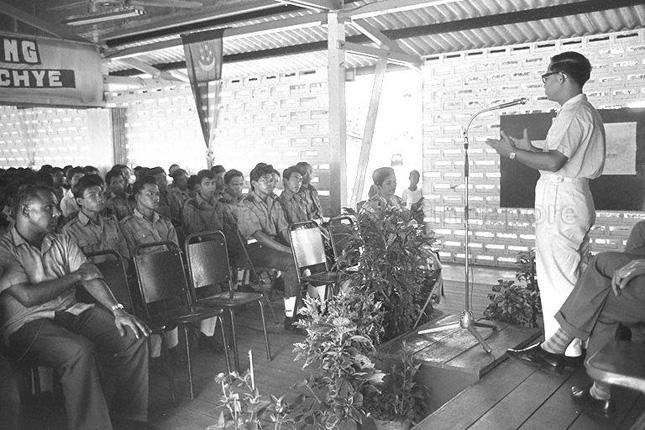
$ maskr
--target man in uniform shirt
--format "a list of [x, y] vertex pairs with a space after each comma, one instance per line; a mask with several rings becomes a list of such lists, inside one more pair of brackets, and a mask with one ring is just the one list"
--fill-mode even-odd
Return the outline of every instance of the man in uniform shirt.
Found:
[[186, 171], [180, 168], [176, 168], [171, 175], [173, 182], [169, 188], [168, 186], [168, 198], [170, 206], [171, 220], [176, 228], [183, 227], [183, 217], [182, 213], [185, 202], [190, 198], [187, 189], [188, 175]]
[[302, 161], [296, 164], [296, 166], [299, 170], [302, 176], [302, 184], [298, 193], [301, 195], [307, 206], [307, 210], [312, 219], [322, 223], [323, 215], [322, 206], [316, 188], [311, 183], [313, 168], [309, 163]]
[[297, 299], [300, 289], [295, 265], [289, 244], [288, 225], [281, 206], [278, 201], [273, 198], [273, 191], [275, 187], [274, 167], [264, 163], [259, 163], [250, 173], [252, 190], [243, 201], [238, 216], [238, 226], [242, 235], [249, 244], [247, 253], [255, 266], [281, 270], [284, 274], [285, 294], [285, 329], [291, 331], [297, 331], [297, 327], [293, 325]]
[[[69, 428], [73, 429], [137, 429], [151, 428], [147, 425], [148, 389], [148, 353], [146, 337], [150, 333], [145, 324], [123, 310], [103, 281], [99, 270], [87, 261], [80, 249], [69, 237], [52, 233], [60, 213], [55, 195], [50, 188], [34, 185], [21, 187], [17, 198], [15, 227], [0, 239], [0, 260], [3, 270], [0, 280], [0, 306], [2, 310], [1, 338], [9, 352], [18, 360], [54, 368], [61, 377]], [[119, 377], [101, 380], [96, 361], [97, 353], [105, 354], [105, 361]], [[80, 283], [102, 306], [77, 303], [75, 297], [75, 286]]]
[[278, 200], [282, 206], [286, 219], [289, 224], [306, 221], [313, 219], [307, 211], [307, 205], [302, 196], [298, 192], [302, 184], [302, 176], [299, 170], [295, 165], [284, 170], [283, 177], [284, 190], [278, 198]]
[[[523, 138], [512, 138], [502, 131], [502, 140], [488, 139], [487, 143], [501, 155], [540, 171], [540, 177], [535, 189], [536, 235], [536, 264], [543, 311], [545, 338], [551, 337], [560, 326], [554, 317], [573, 289], [580, 275], [582, 258], [589, 246], [588, 232], [595, 221], [595, 208], [588, 181], [601, 175], [605, 160], [605, 130], [600, 115], [588, 101], [581, 89], [590, 77], [591, 66], [587, 58], [577, 52], [565, 52], [552, 57], [547, 72], [541, 76], [547, 98], [559, 104], [561, 109], [550, 128], [543, 146], [538, 148], [531, 143], [525, 129]], [[569, 345], [566, 352], [568, 366], [577, 367], [582, 364], [582, 349], [580, 340], [575, 340]]]
[[129, 196], [125, 190], [126, 186], [126, 183], [122, 173], [117, 170], [113, 169], [106, 174], [105, 180], [107, 188], [107, 193], [105, 199], [105, 208], [111, 213], [115, 215], [118, 220], [120, 220], [132, 214], [132, 208], [129, 203]]
[[217, 179], [216, 174], [209, 170], [201, 170], [198, 174], [199, 186], [196, 197], [185, 202], [183, 212], [184, 228], [187, 235], [199, 232], [217, 230], [221, 230], [226, 234], [235, 231], [235, 221], [226, 206], [218, 201], [216, 197], [217, 187]]
[[237, 215], [236, 213], [239, 208], [239, 206], [244, 198], [243, 194], [245, 182], [243, 173], [235, 169], [231, 169], [225, 173], [224, 177], [225, 191], [219, 201], [227, 206], [233, 216], [237, 219]]
[[62, 214], [66, 219], [70, 219], [77, 214], [80, 209], [77, 204], [71, 190], [76, 184], [85, 174], [83, 168], [79, 167], [74, 167], [68, 171], [67, 176], [67, 181], [71, 188], [65, 192], [63, 197], [60, 203], [60, 207]]

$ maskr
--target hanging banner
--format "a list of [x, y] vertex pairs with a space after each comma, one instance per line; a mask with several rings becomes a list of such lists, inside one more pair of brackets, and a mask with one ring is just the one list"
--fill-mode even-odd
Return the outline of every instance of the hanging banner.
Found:
[[207, 150], [208, 168], [212, 167], [213, 161], [213, 154], [211, 141], [217, 126], [220, 98], [222, 64], [223, 48], [223, 29], [204, 32], [182, 35], [187, 70]]
[[25, 36], [17, 34], [0, 32], [0, 104], [39, 106], [46, 105], [61, 106], [92, 107], [103, 106], [103, 81], [100, 54], [96, 45], [51, 38]]

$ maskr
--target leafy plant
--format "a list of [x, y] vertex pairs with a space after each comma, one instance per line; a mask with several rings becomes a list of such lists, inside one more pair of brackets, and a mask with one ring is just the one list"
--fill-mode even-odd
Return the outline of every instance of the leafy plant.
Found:
[[395, 208], [387, 208], [376, 212], [363, 212], [359, 214], [349, 208], [345, 210], [357, 218], [357, 231], [348, 242], [347, 248], [354, 251], [347, 254], [347, 258], [359, 263], [350, 271], [346, 270], [345, 276], [349, 284], [373, 295], [375, 300], [382, 303], [382, 313], [383, 334], [381, 339], [372, 339], [378, 344], [380, 340], [386, 341], [412, 330], [419, 316], [422, 323], [428, 320], [432, 307], [424, 309], [424, 305], [434, 286], [440, 269], [438, 261], [431, 248], [434, 238], [432, 232], [426, 232], [425, 227], [415, 220], [416, 213]]
[[368, 393], [365, 398], [365, 407], [375, 419], [391, 421], [403, 421], [411, 425], [418, 423], [427, 415], [427, 405], [429, 390], [425, 385], [418, 384], [415, 379], [422, 363], [415, 361], [412, 354], [406, 347], [405, 341], [402, 343], [402, 355], [395, 359], [389, 358], [377, 363], [377, 367], [383, 368], [387, 374], [378, 393]]
[[253, 376], [248, 370], [243, 376], [234, 371], [228, 375], [221, 373], [214, 379], [221, 384], [223, 394], [221, 400], [222, 405], [226, 407], [226, 413], [222, 410], [217, 424], [209, 426], [207, 430], [247, 430], [278, 429], [293, 430], [297, 428], [294, 422], [289, 416], [290, 408], [283, 396], [278, 398], [272, 395], [268, 397], [261, 395], [253, 381]]
[[382, 316], [380, 303], [375, 302], [373, 295], [352, 289], [329, 300], [322, 307], [317, 300], [305, 299], [306, 306], [302, 311], [308, 318], [297, 323], [309, 333], [303, 342], [295, 344], [296, 359], [305, 361], [303, 367], [312, 369], [312, 373], [298, 386], [306, 388], [309, 394], [303, 394], [297, 400], [293, 418], [299, 428], [309, 427], [319, 429], [349, 429], [356, 428], [356, 424], [362, 422], [364, 414], [363, 400], [365, 393], [375, 389], [383, 381], [384, 373], [376, 368], [374, 360], [377, 351], [371, 338], [378, 337], [379, 324]]
[[541, 312], [540, 295], [536, 275], [535, 256], [533, 252], [524, 252], [519, 255], [517, 264], [518, 268], [515, 280], [498, 280], [498, 284], [492, 287], [493, 294], [489, 294], [488, 298], [491, 302], [484, 311], [484, 317], [490, 320], [531, 327], [538, 327], [539, 316]]

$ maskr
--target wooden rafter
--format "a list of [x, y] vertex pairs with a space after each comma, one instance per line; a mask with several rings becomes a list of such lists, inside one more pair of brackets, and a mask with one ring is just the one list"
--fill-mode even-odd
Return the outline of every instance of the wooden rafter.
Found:
[[46, 21], [4, 2], [0, 2], [0, 14], [3, 14], [25, 23], [30, 26], [45, 32], [55, 37], [67, 40], [90, 43], [85, 39], [83, 39], [66, 26], [53, 23]]

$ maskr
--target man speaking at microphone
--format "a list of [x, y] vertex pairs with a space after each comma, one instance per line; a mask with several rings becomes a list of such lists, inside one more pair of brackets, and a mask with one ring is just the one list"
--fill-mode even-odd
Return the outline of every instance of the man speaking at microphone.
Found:
[[[545, 338], [551, 337], [560, 328], [554, 317], [573, 289], [580, 274], [582, 257], [589, 246], [588, 232], [595, 221], [595, 208], [588, 181], [601, 175], [605, 160], [605, 131], [600, 115], [588, 101], [581, 89], [590, 77], [591, 66], [587, 58], [576, 52], [565, 52], [552, 57], [547, 71], [542, 76], [546, 96], [550, 100], [559, 104], [561, 108], [550, 128], [542, 147], [531, 143], [526, 128], [522, 138], [510, 137], [502, 130], [500, 140], [490, 139], [486, 141], [501, 156], [513, 159], [531, 168], [539, 170], [541, 175], [535, 188], [536, 255], [537, 274], [543, 311]], [[581, 342], [577, 339], [567, 347], [565, 366], [578, 367], [582, 365], [582, 349]]]

